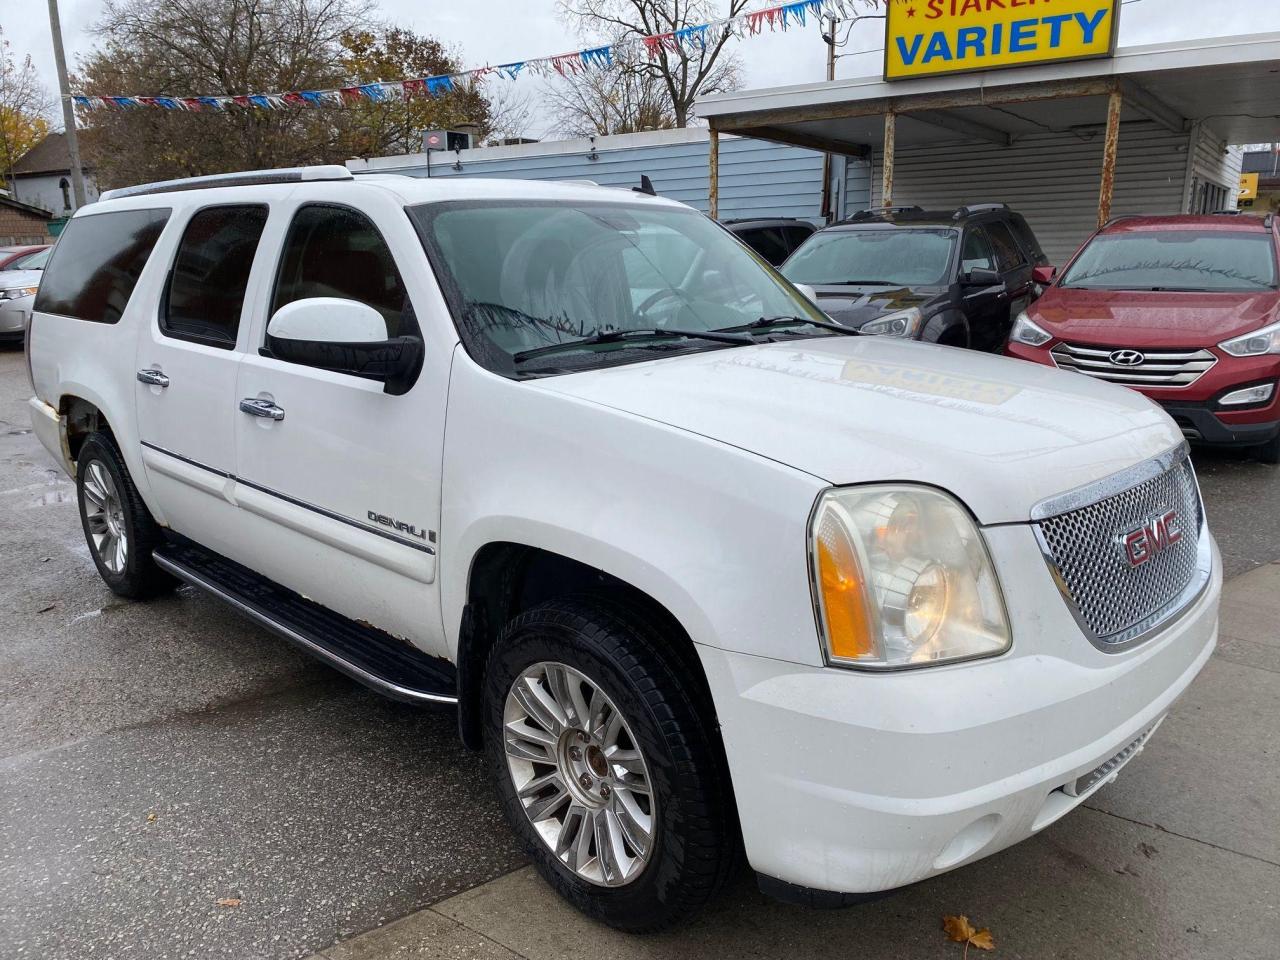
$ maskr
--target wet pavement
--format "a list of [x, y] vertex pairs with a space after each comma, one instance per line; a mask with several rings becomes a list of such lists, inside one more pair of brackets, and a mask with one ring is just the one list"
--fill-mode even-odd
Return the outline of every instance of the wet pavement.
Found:
[[[178, 957], [286, 958], [306, 955], [480, 885], [521, 865], [476, 758], [458, 745], [451, 718], [383, 701], [189, 588], [145, 605], [121, 602], [101, 585], [84, 544], [70, 485], [29, 432], [25, 365], [20, 351], [0, 352], [0, 623], [0, 939], [0, 957]], [[1234, 455], [1197, 455], [1196, 462], [1213, 527], [1230, 577], [1280, 558], [1280, 471]], [[1227, 805], [1212, 825], [1224, 847], [1251, 839], [1247, 808]], [[1231, 672], [1252, 657], [1274, 672], [1274, 652], [1253, 650], [1244, 638], [1234, 660], [1218, 667], [1217, 702], [1230, 704]], [[1175, 796], [1163, 799], [1171, 824], [1197, 813]], [[1229, 709], [1212, 721], [1226, 735]]]

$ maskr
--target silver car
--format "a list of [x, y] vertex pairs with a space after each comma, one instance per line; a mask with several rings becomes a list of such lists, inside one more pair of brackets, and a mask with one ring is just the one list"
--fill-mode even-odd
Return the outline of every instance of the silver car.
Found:
[[21, 343], [31, 314], [35, 296], [44, 267], [52, 248], [47, 248], [31, 255], [15, 264], [16, 269], [0, 270], [0, 343]]

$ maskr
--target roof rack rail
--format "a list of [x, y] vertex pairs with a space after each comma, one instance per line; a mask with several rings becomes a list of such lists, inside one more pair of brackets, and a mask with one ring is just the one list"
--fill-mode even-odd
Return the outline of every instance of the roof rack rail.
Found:
[[995, 210], [1009, 210], [1007, 203], [983, 202], [985, 203], [967, 204], [957, 207], [952, 216], [953, 219], [957, 219], [977, 213]]
[[881, 216], [907, 212], [923, 212], [923, 208], [918, 205], [890, 205], [886, 206], [878, 206], [865, 208], [857, 211], [847, 218], [845, 222], [865, 220]]
[[257, 185], [311, 181], [341, 181], [353, 179], [353, 174], [346, 167], [339, 165], [315, 165], [298, 167], [251, 171], [168, 180], [109, 190], [100, 195], [99, 200], [107, 200], [163, 193], [220, 187]]

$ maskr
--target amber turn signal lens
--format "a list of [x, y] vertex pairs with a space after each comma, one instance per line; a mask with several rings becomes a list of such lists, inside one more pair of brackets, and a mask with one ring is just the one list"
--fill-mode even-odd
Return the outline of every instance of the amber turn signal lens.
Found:
[[855, 550], [843, 528], [828, 516], [821, 524], [816, 541], [817, 562], [828, 646], [831, 655], [838, 659], [856, 660], [876, 655], [864, 582]]

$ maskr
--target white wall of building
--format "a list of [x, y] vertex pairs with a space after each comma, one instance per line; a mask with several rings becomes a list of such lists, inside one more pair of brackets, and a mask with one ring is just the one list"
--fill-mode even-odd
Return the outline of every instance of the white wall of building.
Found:
[[[75, 200], [69, 174], [42, 174], [20, 175], [15, 178], [15, 200], [50, 211], [54, 217], [68, 215], [74, 211]], [[99, 192], [92, 178], [85, 178], [86, 202], [91, 202], [97, 199]], [[64, 179], [67, 185], [66, 196], [69, 200], [69, 206], [64, 200], [64, 193], [60, 185]]]

